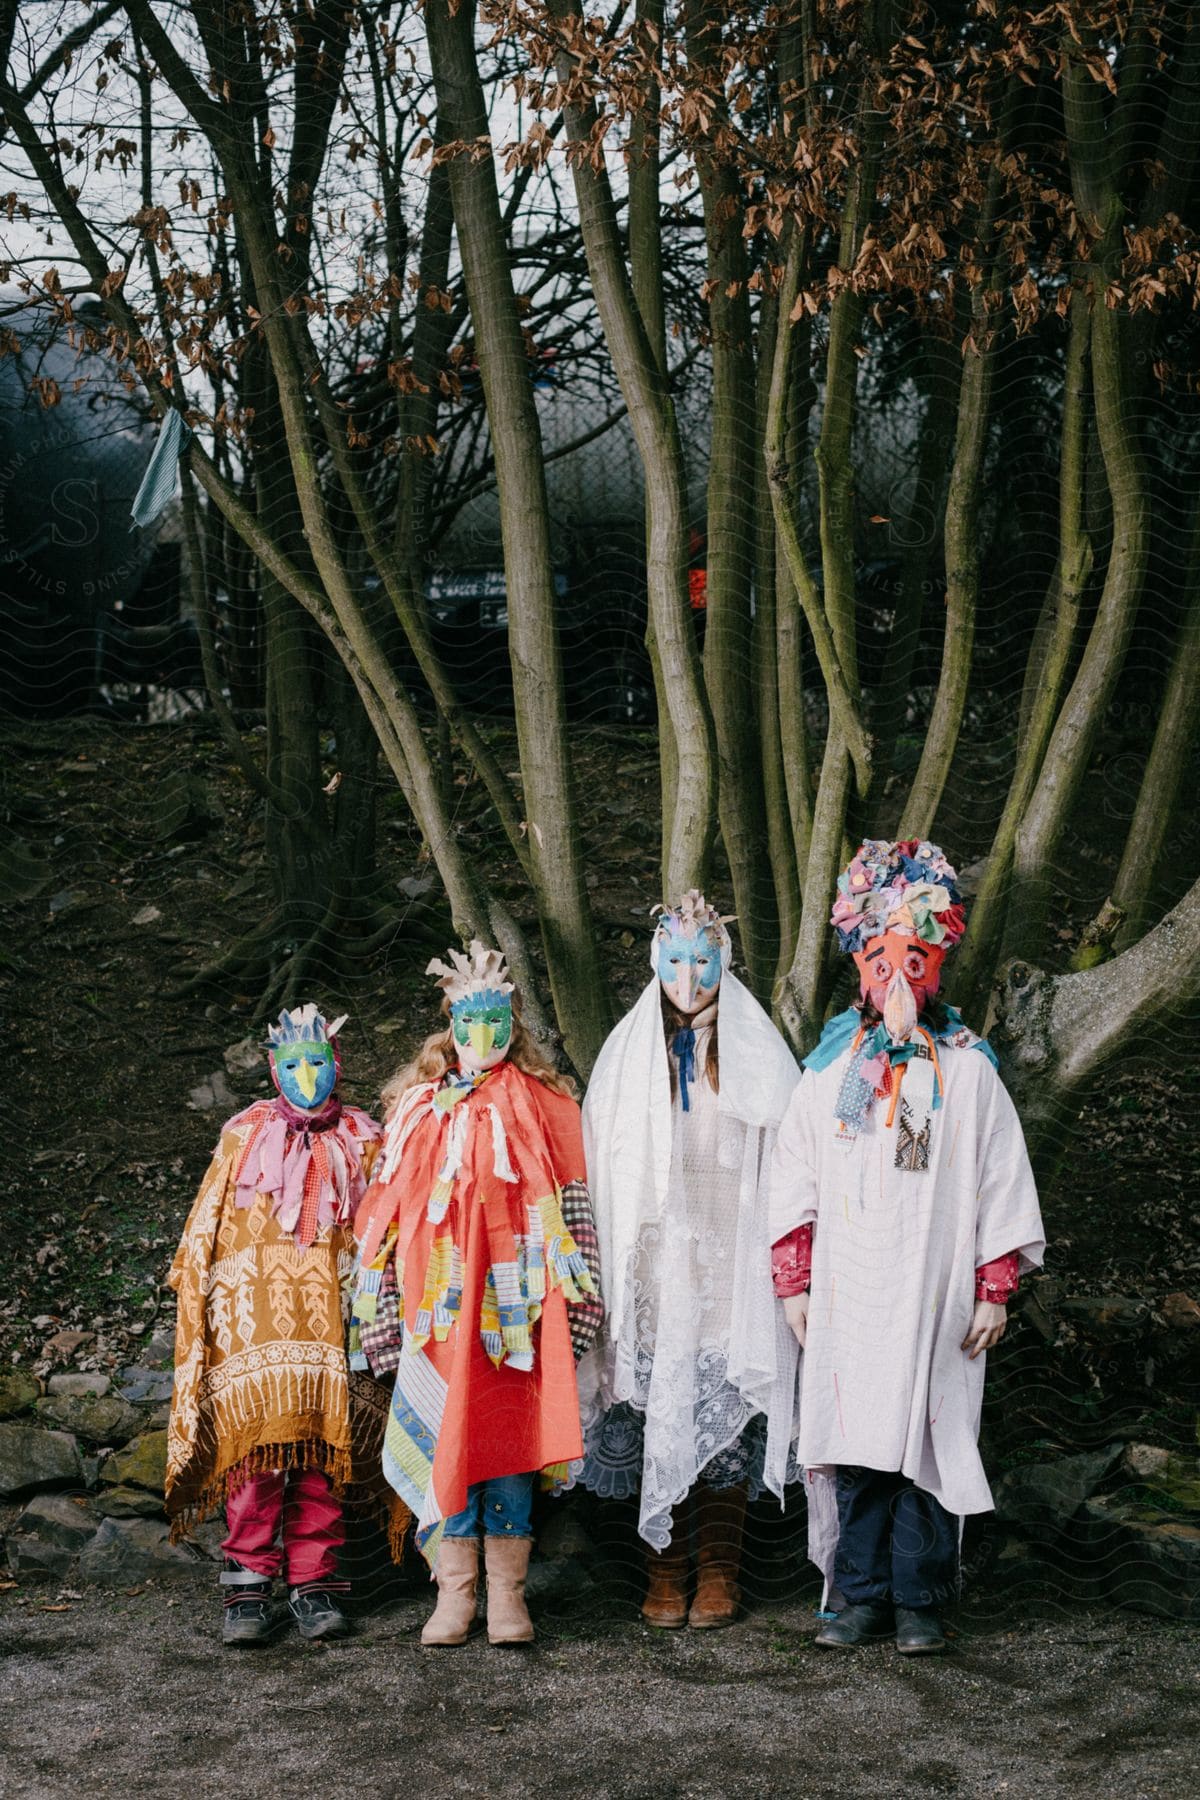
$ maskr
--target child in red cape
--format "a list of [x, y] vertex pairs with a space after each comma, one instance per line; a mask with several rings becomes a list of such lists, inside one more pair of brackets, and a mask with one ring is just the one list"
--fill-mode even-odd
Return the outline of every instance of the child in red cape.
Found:
[[451, 966], [434, 961], [450, 1022], [385, 1089], [386, 1135], [374, 1182], [355, 1219], [362, 1269], [354, 1316], [367, 1341], [386, 1278], [394, 1271], [403, 1330], [383, 1459], [384, 1475], [416, 1522], [416, 1541], [436, 1574], [439, 1601], [421, 1636], [425, 1646], [463, 1644], [473, 1627], [481, 1534], [488, 1582], [488, 1636], [493, 1643], [524, 1643], [534, 1637], [523, 1594], [532, 1544], [531, 1515], [535, 1475], [555, 1486], [582, 1452], [574, 1360], [599, 1325], [598, 1283], [584, 1253], [595, 1241], [586, 1186], [579, 1110], [567, 1081], [543, 1060], [524, 1028], [500, 953], [474, 941], [467, 957], [451, 950]]

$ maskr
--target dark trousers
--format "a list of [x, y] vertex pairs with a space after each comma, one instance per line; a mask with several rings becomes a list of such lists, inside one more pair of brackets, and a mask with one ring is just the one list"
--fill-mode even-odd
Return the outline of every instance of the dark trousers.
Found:
[[835, 1584], [849, 1603], [888, 1599], [905, 1608], [935, 1608], [946, 1604], [958, 1594], [958, 1521], [933, 1497], [900, 1473], [839, 1465], [836, 1476], [839, 1535], [834, 1574]]

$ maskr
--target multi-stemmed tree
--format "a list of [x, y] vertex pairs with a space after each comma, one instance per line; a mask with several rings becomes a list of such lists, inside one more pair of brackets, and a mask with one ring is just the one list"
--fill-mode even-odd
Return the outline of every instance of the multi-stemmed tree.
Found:
[[[577, 1068], [589, 1069], [613, 1003], [589, 908], [565, 719], [544, 460], [529, 364], [553, 324], [605, 346], [644, 473], [648, 637], [659, 703], [664, 892], [712, 879], [718, 846], [729, 868], [749, 974], [798, 1046], [815, 1033], [831, 993], [826, 912], [837, 866], [858, 834], [934, 835], [962, 813], [963, 770], [978, 765], [981, 707], [1000, 742], [972, 814], [976, 916], [958, 967], [959, 996], [980, 1012], [999, 979], [1010, 1066], [1028, 1120], [1047, 1145], [1097, 1068], [1140, 1026], [1194, 1000], [1200, 956], [1200, 889], [1162, 861], [1195, 735], [1200, 565], [1194, 365], [1200, 24], [1179, 0], [899, 6], [894, 0], [793, 0], [771, 7], [643, 0], [614, 14], [581, 16], [571, 0], [340, 6], [206, 3], [173, 12], [133, 0], [103, 12], [118, 35], [89, 52], [100, 75], [179, 117], [172, 145], [98, 145], [158, 185], [124, 221], [103, 214], [74, 160], [98, 154], [93, 128], [67, 127], [53, 105], [67, 61], [17, 56], [19, 7], [5, 7], [5, 124], [111, 319], [110, 343], [162, 409], [186, 395], [200, 438], [186, 453], [189, 472], [304, 629], [312, 621], [338, 656], [435, 861], [459, 929], [500, 940], [538, 1013], [543, 986], [525, 934], [454, 832], [433, 742], [397, 669], [396, 631], [529, 885], [553, 1011]], [[461, 405], [462, 356], [478, 371], [503, 537], [520, 774], [516, 787], [437, 657], [421, 599], [431, 500]], [[1150, 691], [1160, 697], [1110, 898], [1066, 971], [1050, 953], [1054, 895], [1088, 830], [1084, 784], [1141, 631], [1166, 648]], [[680, 407], [695, 379], [707, 381], [707, 630], [701, 655], [689, 603], [689, 505], [698, 465]], [[861, 477], [897, 416], [888, 384], [905, 391], [904, 476], [885, 503]], [[554, 222], [533, 296], [527, 229], [534, 200]], [[233, 358], [254, 372], [253, 400], [213, 406]], [[677, 272], [684, 245], [703, 263], [685, 327]], [[184, 160], [212, 170], [210, 186], [165, 198]], [[204, 447], [218, 425], [250, 443], [245, 461]], [[205, 234], [174, 240], [176, 212], [194, 207]], [[689, 362], [678, 351], [698, 307], [703, 341]], [[382, 608], [356, 578], [364, 562], [379, 575]], [[1037, 440], [1039, 481], [1018, 466]]]

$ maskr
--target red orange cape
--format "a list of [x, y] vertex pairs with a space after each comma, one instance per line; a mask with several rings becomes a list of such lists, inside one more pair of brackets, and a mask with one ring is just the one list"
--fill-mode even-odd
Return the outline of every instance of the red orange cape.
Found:
[[[417, 1519], [417, 1543], [434, 1562], [444, 1520], [465, 1507], [468, 1487], [493, 1477], [539, 1470], [551, 1477], [582, 1454], [575, 1376], [566, 1306], [594, 1291], [586, 1265], [561, 1219], [560, 1192], [566, 1183], [585, 1179], [579, 1107], [507, 1062], [463, 1097], [432, 1082], [406, 1092], [388, 1126], [377, 1179], [362, 1201], [355, 1222], [364, 1271], [384, 1252], [395, 1255], [405, 1336], [384, 1448], [384, 1474]], [[355, 1303], [358, 1317], [371, 1316], [365, 1282]]]

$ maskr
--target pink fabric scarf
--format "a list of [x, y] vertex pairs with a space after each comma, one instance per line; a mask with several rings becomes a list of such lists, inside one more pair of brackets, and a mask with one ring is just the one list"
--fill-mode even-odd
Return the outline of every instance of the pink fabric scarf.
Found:
[[279, 1096], [269, 1102], [257, 1102], [230, 1121], [230, 1126], [248, 1122], [253, 1125], [235, 1175], [237, 1207], [250, 1208], [259, 1192], [272, 1201], [271, 1212], [283, 1230], [293, 1233], [298, 1247], [307, 1250], [319, 1230], [349, 1220], [367, 1185], [362, 1168], [362, 1145], [379, 1137], [378, 1125], [358, 1108], [344, 1107], [335, 1095], [315, 1114], [304, 1113]]

